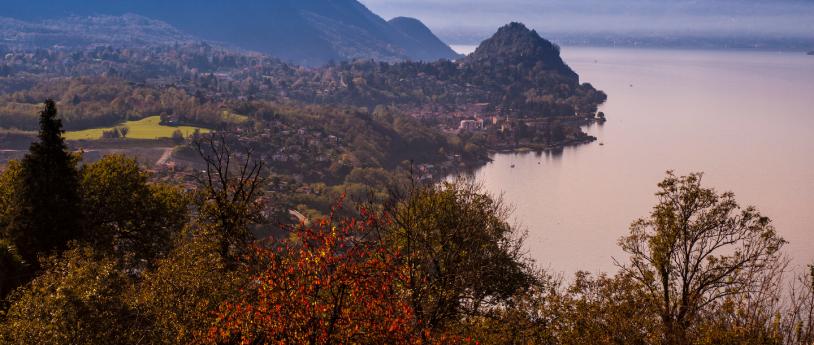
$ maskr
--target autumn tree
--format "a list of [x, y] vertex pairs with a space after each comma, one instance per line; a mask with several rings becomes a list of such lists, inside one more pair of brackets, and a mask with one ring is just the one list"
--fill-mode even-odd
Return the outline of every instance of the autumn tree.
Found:
[[[206, 331], [214, 319], [212, 313], [221, 302], [236, 296], [243, 274], [227, 268], [225, 259], [220, 255], [220, 243], [212, 240], [212, 224], [190, 223], [188, 199], [176, 188], [148, 181], [148, 176], [133, 159], [115, 155], [84, 166], [81, 171], [82, 211], [86, 216], [85, 228], [74, 249], [48, 257], [41, 273], [33, 282], [16, 291], [9, 300], [11, 304], [6, 315], [1, 315], [3, 326], [2, 343], [84, 343], [91, 344], [124, 343], [187, 344]], [[16, 268], [13, 255], [4, 255], [0, 248], [0, 270]], [[3, 281], [14, 277], [9, 274]]]
[[245, 246], [253, 237], [248, 226], [259, 220], [259, 204], [257, 199], [261, 193], [262, 174], [263, 162], [254, 158], [251, 149], [246, 152], [234, 152], [226, 135], [212, 134], [200, 137], [193, 143], [206, 168], [198, 177], [200, 197], [198, 205], [201, 218], [205, 222], [214, 225], [215, 235], [219, 241], [222, 255], [227, 258], [237, 258]]
[[175, 237], [189, 219], [188, 214], [189, 203], [186, 196], [177, 188], [166, 185], [148, 182], [149, 176], [139, 166], [135, 159], [119, 155], [111, 155], [103, 158], [97, 162], [84, 166], [81, 171], [81, 193], [83, 201], [83, 211], [86, 221], [83, 240], [93, 244], [99, 250], [135, 264], [139, 264], [168, 253]]
[[383, 228], [382, 235], [393, 251], [399, 255], [405, 273], [403, 282], [417, 321], [422, 327], [435, 331], [445, 330], [464, 318], [478, 315], [489, 309], [500, 305], [519, 292], [530, 287], [535, 277], [530, 273], [531, 263], [525, 258], [522, 248], [523, 234], [508, 222], [509, 210], [502, 202], [481, 191], [480, 187], [468, 180], [446, 181], [436, 185], [410, 184], [403, 195], [395, 194], [394, 202], [386, 207], [392, 216], [392, 223]]
[[[0, 240], [0, 301], [4, 300], [6, 296], [18, 286], [25, 279], [27, 268], [22, 259], [18, 254], [15, 248], [11, 244], [4, 240]], [[5, 309], [2, 302], [0, 302], [0, 310]]]
[[539, 282], [506, 300], [502, 306], [492, 308], [478, 315], [468, 316], [466, 322], [459, 326], [458, 333], [465, 333], [475, 339], [482, 344], [557, 344], [560, 340], [560, 335], [555, 329], [563, 316], [555, 311], [559, 295], [556, 290], [560, 285], [560, 281], [544, 275], [538, 278]]
[[29, 152], [21, 162], [19, 176], [16, 181], [13, 212], [9, 224], [4, 231], [4, 237], [12, 241], [25, 261], [36, 266], [38, 254], [65, 249], [69, 240], [76, 239], [81, 233], [82, 216], [80, 207], [81, 199], [79, 193], [79, 175], [76, 167], [78, 159], [68, 152], [63, 136], [62, 122], [58, 117], [55, 101], [47, 100], [40, 114], [40, 129], [37, 142], [31, 144]]
[[0, 344], [90, 344], [137, 343], [138, 333], [149, 321], [142, 318], [127, 304], [126, 293], [129, 287], [129, 279], [113, 260], [100, 257], [89, 247], [78, 247], [66, 251], [62, 254], [49, 256], [43, 263], [41, 275], [37, 277], [24, 289], [17, 290], [10, 296], [11, 306], [3, 316], [0, 326]]
[[[0, 232], [0, 301], [5, 299], [6, 295], [12, 291], [23, 282], [28, 270], [22, 258], [11, 241], [3, 238], [5, 234]], [[5, 229], [15, 212], [15, 202], [17, 181], [20, 173], [20, 165], [18, 161], [10, 161], [2, 172], [0, 172], [0, 230]], [[0, 310], [4, 309], [3, 303], [0, 302]]]
[[[4, 169], [0, 173], [0, 230], [5, 229], [10, 223], [16, 211], [16, 201], [18, 182], [21, 175], [21, 165], [19, 161], [13, 161], [8, 162]], [[0, 233], [4, 237], [7, 233]]]
[[[699, 345], [768, 345], [793, 344], [793, 342], [784, 342], [782, 328], [786, 322], [782, 319], [787, 312], [783, 302], [789, 297], [784, 295], [787, 279], [784, 275], [787, 268], [787, 259], [777, 261], [763, 270], [755, 271], [753, 276], [749, 278], [754, 284], [752, 289], [727, 296], [711, 304], [698, 316], [694, 342]], [[797, 303], [794, 298], [786, 300], [793, 304]]]
[[173, 247], [168, 254], [155, 261], [153, 269], [144, 272], [142, 281], [137, 285], [136, 303], [144, 314], [155, 320], [154, 324], [143, 333], [150, 342], [186, 344], [202, 339], [214, 321], [213, 311], [223, 302], [237, 297], [240, 288], [247, 285], [247, 273], [241, 269], [240, 260], [253, 239], [249, 226], [259, 220], [259, 205], [257, 201], [261, 180], [260, 176], [262, 163], [253, 159], [251, 153], [235, 153], [229, 146], [226, 136], [201, 135], [194, 144], [206, 167], [198, 178], [197, 205], [198, 218], [186, 224], [173, 243]]
[[370, 227], [380, 221], [364, 212], [360, 219], [346, 219], [335, 221], [331, 217], [309, 226], [302, 224], [291, 229], [291, 239], [269, 244], [262, 248], [256, 248], [253, 258], [260, 263], [260, 272], [252, 279], [255, 283], [250, 286], [241, 300], [225, 304], [220, 308], [218, 322], [210, 331], [209, 342], [221, 344], [254, 344], [269, 343], [294, 344], [412, 344], [423, 331], [422, 327], [414, 322], [410, 303], [400, 291], [401, 271], [396, 258], [377, 241], [369, 239]]
[[240, 288], [245, 287], [248, 281], [246, 272], [231, 269], [226, 259], [221, 256], [219, 244], [209, 239], [205, 232], [180, 237], [169, 254], [155, 262], [155, 268], [144, 273], [140, 282], [136, 285], [135, 302], [141, 315], [155, 321], [143, 330], [142, 336], [147, 343], [162, 344], [189, 344], [205, 337], [210, 327], [215, 321], [215, 312], [220, 304], [239, 296]]
[[788, 304], [783, 313], [784, 317], [781, 331], [785, 344], [794, 345], [806, 345], [814, 343], [814, 266], [808, 266], [806, 271], [796, 275], [793, 280], [789, 289], [787, 298]]
[[636, 281], [623, 274], [612, 275], [602, 274], [594, 275], [579, 271], [568, 283], [559, 277], [540, 272], [539, 283], [524, 291], [515, 295], [501, 306], [491, 309], [479, 316], [472, 318], [466, 323], [467, 331], [484, 344], [547, 344], [570, 345], [595, 344], [600, 345], [645, 345], [657, 343], [659, 338], [657, 330], [659, 322], [650, 304], [643, 302], [646, 292]]
[[576, 272], [572, 282], [563, 289], [556, 289], [540, 299], [547, 301], [542, 312], [550, 322], [546, 325], [558, 344], [569, 345], [587, 344], [626, 345], [644, 345], [656, 343], [660, 336], [657, 331], [659, 320], [655, 315], [653, 305], [642, 302], [647, 300], [647, 291], [634, 279], [624, 272], [611, 276], [606, 274], [592, 275], [585, 272]]
[[621, 266], [621, 270], [640, 282], [648, 291], [648, 302], [656, 306], [662, 323], [664, 344], [687, 344], [692, 338], [699, 315], [726, 297], [749, 292], [759, 287], [753, 278], [768, 269], [779, 259], [779, 251], [785, 242], [777, 235], [768, 218], [763, 216], [753, 207], [740, 208], [732, 193], [720, 193], [701, 185], [702, 175], [697, 173], [679, 177], [668, 171], [667, 177], [659, 184], [658, 202], [648, 218], [639, 219], [632, 224], [629, 235], [620, 240], [620, 245], [630, 258], [628, 263]]

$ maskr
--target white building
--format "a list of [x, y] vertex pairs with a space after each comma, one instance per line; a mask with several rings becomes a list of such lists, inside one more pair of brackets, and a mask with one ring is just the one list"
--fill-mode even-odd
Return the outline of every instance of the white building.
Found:
[[459, 129], [462, 130], [476, 130], [483, 129], [484, 125], [483, 120], [463, 120], [460, 122]]

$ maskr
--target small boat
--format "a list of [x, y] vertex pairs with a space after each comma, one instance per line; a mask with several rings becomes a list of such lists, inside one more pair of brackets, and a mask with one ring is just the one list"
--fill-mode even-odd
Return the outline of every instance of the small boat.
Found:
[[600, 146], [604, 146], [605, 145], [604, 142], [600, 142], [599, 144]]
[[514, 168], [515, 168], [515, 164], [513, 164], [509, 167]]

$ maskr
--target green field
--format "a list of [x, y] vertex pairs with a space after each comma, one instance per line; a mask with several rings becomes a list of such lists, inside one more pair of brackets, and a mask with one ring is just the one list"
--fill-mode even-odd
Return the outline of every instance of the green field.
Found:
[[224, 111], [222, 114], [224, 120], [231, 123], [241, 124], [247, 122], [249, 119], [249, 117], [244, 115], [236, 114], [232, 113], [228, 111]]
[[174, 131], [179, 130], [183, 133], [184, 137], [189, 137], [197, 128], [202, 133], [209, 133], [209, 129], [187, 126], [178, 126], [176, 127], [160, 125], [160, 116], [152, 116], [136, 121], [128, 121], [113, 127], [99, 128], [77, 131], [69, 131], [65, 133], [66, 140], [92, 140], [102, 138], [103, 131], [109, 131], [114, 128], [129, 127], [129, 132], [126, 138], [137, 139], [150, 139], [171, 138]]

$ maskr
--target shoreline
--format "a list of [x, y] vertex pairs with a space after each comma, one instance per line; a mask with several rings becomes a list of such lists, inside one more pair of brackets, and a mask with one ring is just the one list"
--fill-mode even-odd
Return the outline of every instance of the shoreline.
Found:
[[536, 152], [559, 150], [569, 147], [574, 147], [592, 143], [599, 139], [585, 132], [584, 127], [595, 124], [604, 125], [608, 120], [604, 117], [587, 117], [565, 118], [565, 123], [571, 126], [579, 127], [579, 132], [582, 134], [575, 138], [571, 138], [557, 142], [544, 144], [531, 142], [514, 144], [509, 143], [496, 145], [487, 148], [487, 152], [491, 155], [501, 153], [513, 153]]
[[577, 147], [598, 141], [597, 137], [589, 136], [581, 140], [571, 140], [554, 144], [528, 144], [518, 145], [514, 147], [500, 148], [501, 149], [490, 148], [486, 151], [488, 156], [475, 160], [461, 162], [459, 169], [454, 169], [441, 174], [445, 176], [438, 181], [442, 181], [451, 177], [459, 176], [463, 174], [472, 175], [480, 169], [495, 161], [494, 155], [503, 154], [517, 154], [549, 152], [560, 150], [570, 147]]
[[576, 147], [592, 143], [599, 139], [593, 136], [588, 137], [580, 140], [572, 140], [554, 144], [526, 144], [503, 148], [493, 149], [489, 149], [488, 151], [489, 155], [498, 154], [525, 153], [532, 152], [541, 152], [559, 150], [569, 147]]

